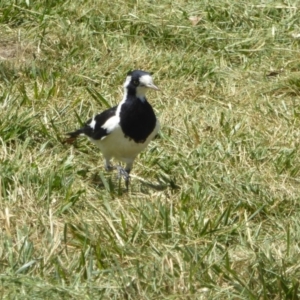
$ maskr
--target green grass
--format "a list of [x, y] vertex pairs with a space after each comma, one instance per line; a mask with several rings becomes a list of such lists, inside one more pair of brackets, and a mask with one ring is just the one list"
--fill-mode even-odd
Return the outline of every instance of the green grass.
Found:
[[[298, 1], [168, 1], [118, 1], [110, 4], [106, 1], [14, 1], [2, 0], [0, 7], [0, 298], [6, 299], [299, 299], [300, 257], [300, 176], [300, 51], [300, 10]], [[163, 90], [158, 93], [150, 92], [148, 97], [162, 124], [160, 135], [137, 159], [133, 169], [130, 192], [124, 192], [124, 182], [117, 181], [116, 174], [104, 172], [101, 154], [88, 140], [82, 139], [74, 146], [61, 144], [66, 133], [78, 127], [95, 113], [119, 102], [122, 96], [122, 84], [128, 71], [137, 68], [153, 72], [154, 82]], [[189, 19], [192, 15], [200, 18], [194, 27]]]

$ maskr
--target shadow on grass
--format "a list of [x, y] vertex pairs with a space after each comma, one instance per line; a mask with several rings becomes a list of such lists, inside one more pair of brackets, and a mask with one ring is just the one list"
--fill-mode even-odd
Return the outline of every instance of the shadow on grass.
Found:
[[[128, 192], [127, 188], [126, 190], [124, 179], [116, 174], [104, 174], [101, 172], [95, 172], [88, 180], [98, 189], [102, 189], [107, 191], [111, 193], [115, 193], [119, 195]], [[157, 191], [163, 191], [169, 189], [173, 190], [177, 190], [181, 187], [176, 184], [175, 180], [170, 180], [166, 181], [165, 178], [157, 178], [157, 182], [153, 182], [149, 181], [137, 176], [133, 175], [132, 174], [129, 186], [129, 191], [133, 191], [137, 186], [137, 182], [141, 183], [140, 184], [140, 191], [144, 193], [148, 193], [148, 188]]]

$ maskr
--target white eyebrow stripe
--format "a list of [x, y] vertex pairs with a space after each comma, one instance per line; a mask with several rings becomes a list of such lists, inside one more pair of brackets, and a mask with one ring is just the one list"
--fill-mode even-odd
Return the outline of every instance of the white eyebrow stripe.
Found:
[[128, 76], [127, 76], [125, 81], [124, 84], [125, 89], [129, 84], [132, 78], [130, 75]]
[[140, 83], [146, 86], [153, 84], [153, 80], [151, 76], [147, 74], [142, 76], [141, 75], [139, 82], [140, 80]]

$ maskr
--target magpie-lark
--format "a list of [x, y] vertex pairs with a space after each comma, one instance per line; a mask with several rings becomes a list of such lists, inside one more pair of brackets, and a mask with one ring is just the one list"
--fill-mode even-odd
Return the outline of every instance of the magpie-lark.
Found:
[[105, 169], [110, 170], [114, 169], [110, 161], [113, 157], [120, 161], [125, 163], [125, 169], [118, 167], [119, 172], [125, 179], [126, 188], [128, 189], [129, 179], [129, 174], [132, 168], [134, 160], [137, 156], [149, 143], [158, 133], [160, 126], [152, 107], [146, 99], [145, 94], [148, 88], [159, 90], [154, 84], [151, 75], [146, 71], [136, 70], [128, 73], [124, 85], [124, 95], [122, 101], [116, 106], [108, 109], [88, 120], [85, 126], [73, 132], [68, 133], [69, 137], [66, 142], [72, 144], [79, 135], [85, 135], [99, 148], [103, 155], [105, 160]]

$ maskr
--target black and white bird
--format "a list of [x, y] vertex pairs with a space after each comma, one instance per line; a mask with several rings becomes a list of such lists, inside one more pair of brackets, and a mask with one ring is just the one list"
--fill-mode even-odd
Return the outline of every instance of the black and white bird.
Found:
[[69, 137], [66, 141], [68, 143], [73, 143], [76, 138], [81, 135], [85, 135], [98, 147], [104, 156], [105, 164], [105, 169], [108, 171], [114, 169], [111, 163], [111, 159], [114, 158], [125, 163], [125, 169], [117, 167], [120, 173], [125, 179], [126, 188], [128, 189], [129, 179], [129, 175], [135, 159], [140, 152], [146, 148], [149, 143], [157, 134], [160, 127], [159, 122], [155, 115], [154, 110], [147, 100], [145, 96], [147, 89], [159, 90], [153, 82], [152, 76], [147, 72], [139, 70], [135, 70], [128, 73], [124, 85], [124, 95], [122, 101], [116, 106], [108, 109], [88, 120], [85, 126], [73, 132], [68, 133]]

